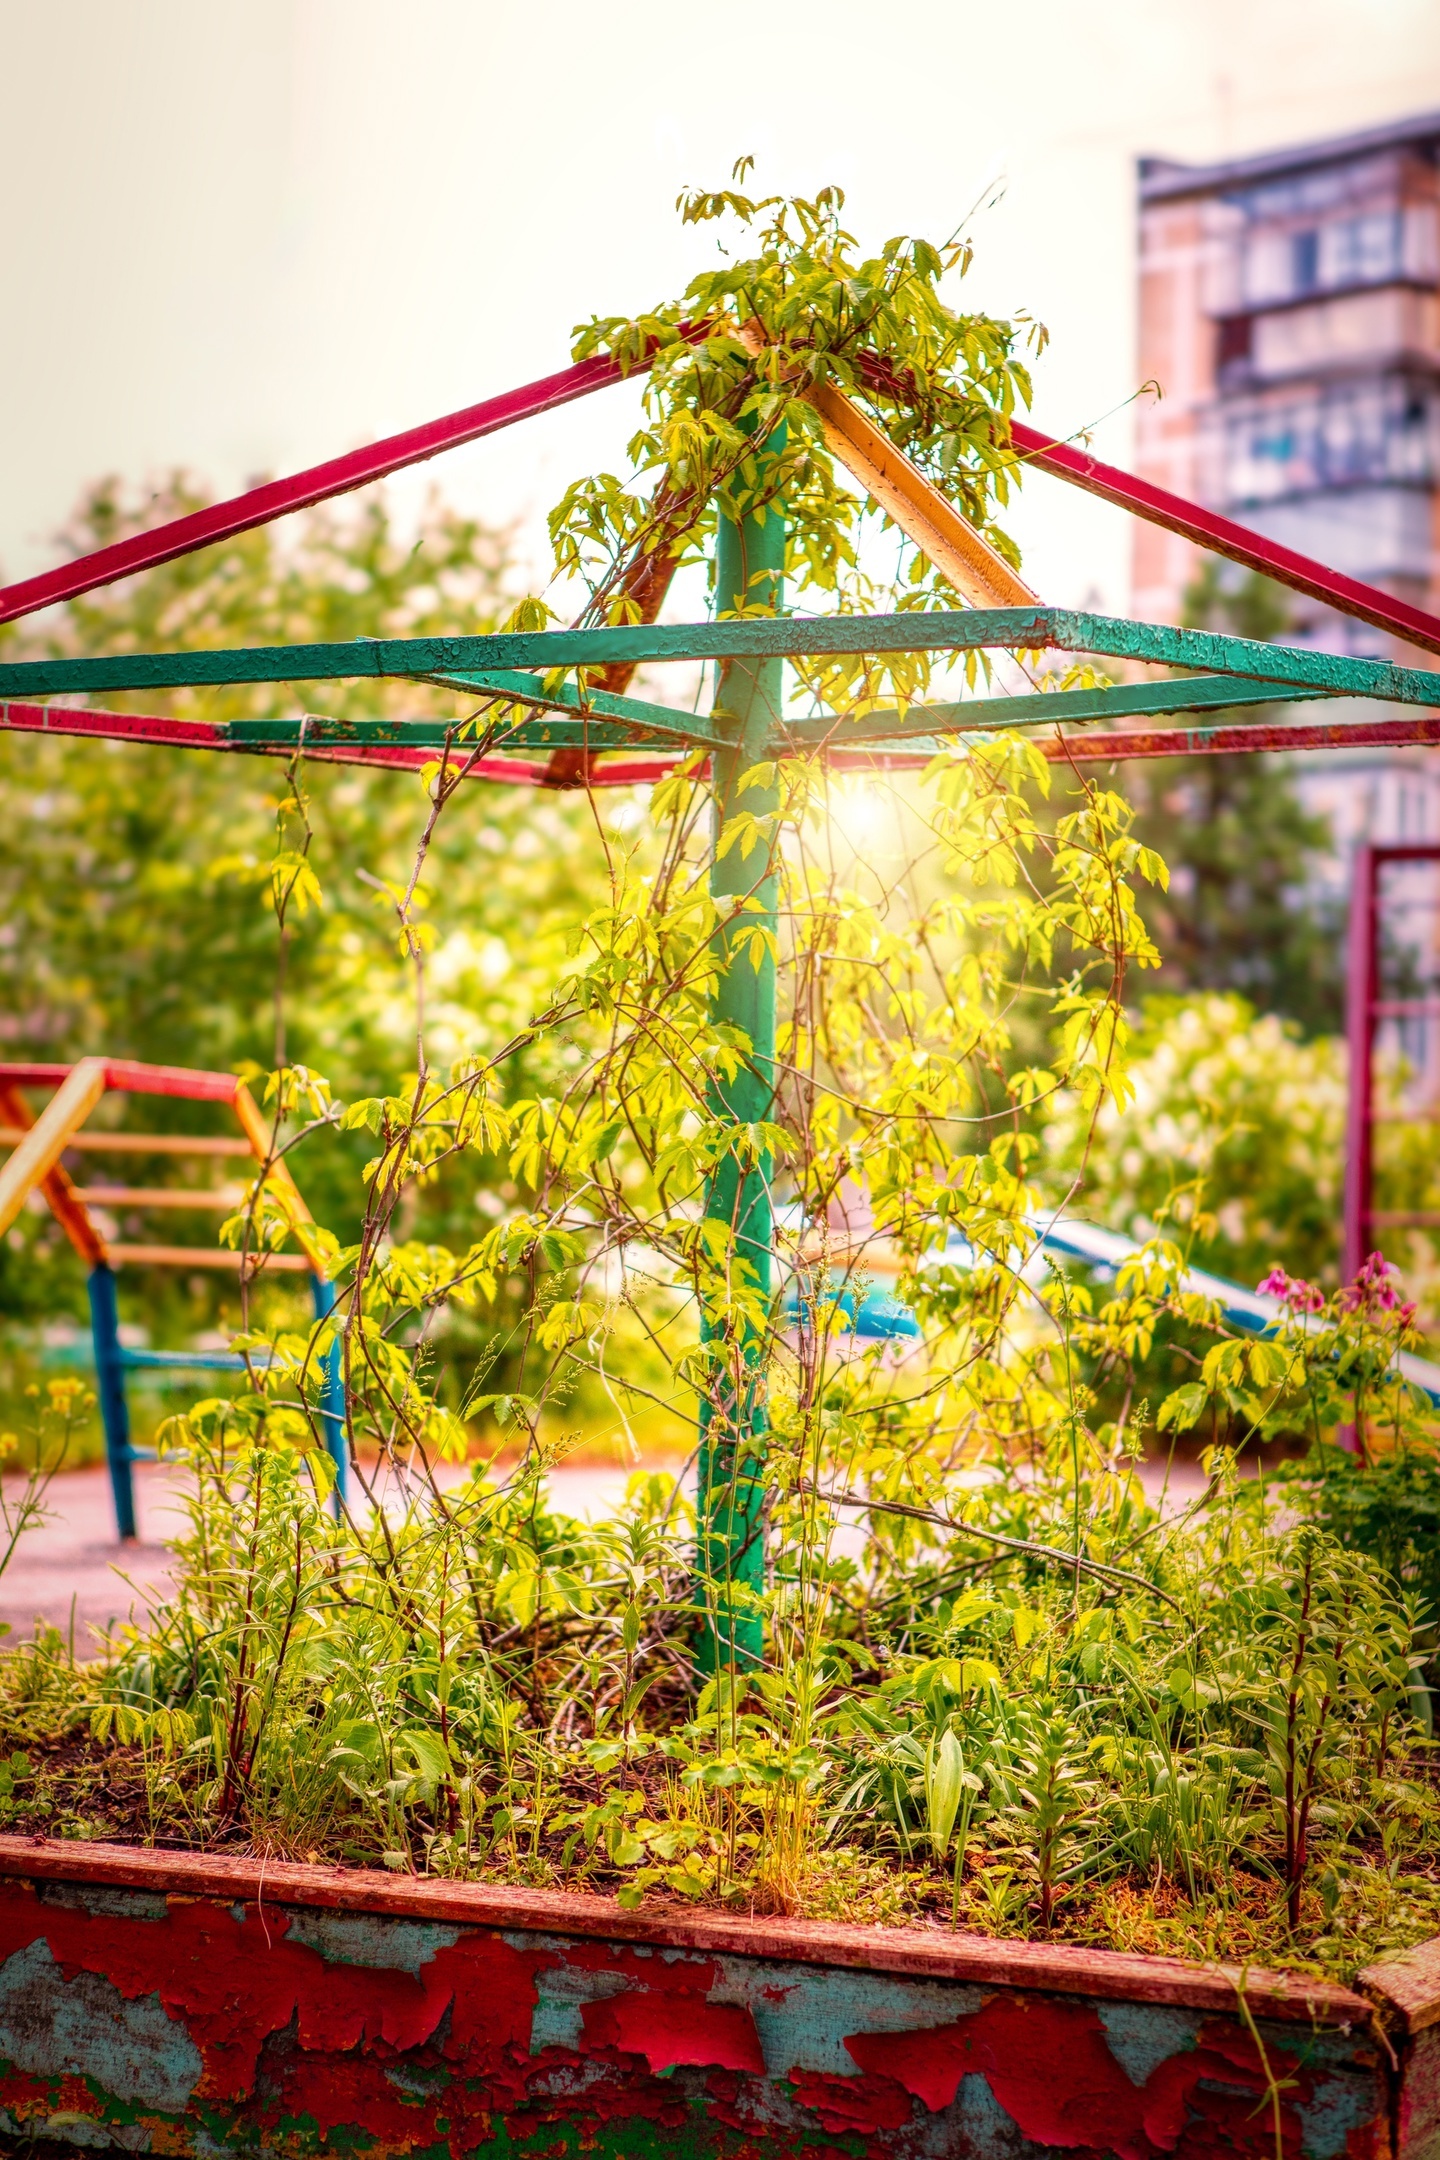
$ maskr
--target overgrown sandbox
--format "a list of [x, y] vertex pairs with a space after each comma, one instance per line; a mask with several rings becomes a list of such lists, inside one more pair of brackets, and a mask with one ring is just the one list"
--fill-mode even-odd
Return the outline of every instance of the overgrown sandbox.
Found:
[[926, 2160], [1055, 2152], [1272, 2156], [1277, 2160], [1423, 2160], [1440, 2148], [1440, 1940], [1367, 1970], [1357, 1991], [1306, 1978], [918, 1929], [877, 1929], [618, 1906], [595, 1896], [465, 1885], [308, 1865], [174, 1854], [54, 1840], [0, 1838], [0, 2099], [6, 2136], [67, 2146], [175, 2153], [573, 2154], [902, 2155]]

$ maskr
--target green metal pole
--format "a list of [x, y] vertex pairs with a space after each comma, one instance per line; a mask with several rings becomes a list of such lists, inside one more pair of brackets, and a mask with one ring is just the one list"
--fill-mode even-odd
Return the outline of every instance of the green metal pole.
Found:
[[[746, 1126], [772, 1117], [776, 1015], [776, 964], [749, 934], [777, 926], [777, 888], [770, 831], [744, 855], [738, 845], [719, 855], [719, 833], [736, 810], [761, 818], [779, 807], [775, 786], [741, 788], [745, 773], [763, 760], [783, 703], [782, 659], [730, 659], [718, 668], [713, 724], [732, 746], [713, 755], [711, 894], [721, 912], [720, 970], [713, 994], [714, 1019], [741, 1031], [749, 1047], [732, 1079], [716, 1078], [709, 1097], [712, 1113]], [[701, 1405], [698, 1520], [699, 1587], [704, 1612], [699, 1647], [701, 1669], [711, 1672], [758, 1664], [763, 1652], [763, 1624], [758, 1602], [764, 1579], [763, 1472], [767, 1426], [765, 1333], [749, 1324], [727, 1341], [724, 1317], [712, 1310], [702, 1315], [702, 1337], [722, 1361]], [[706, 1193], [706, 1217], [727, 1227], [731, 1260], [747, 1264], [755, 1293], [769, 1301], [774, 1227], [770, 1161], [729, 1155], [716, 1166]], [[716, 562], [716, 613], [759, 604], [779, 610], [786, 532], [779, 505], [770, 505], [763, 515], [719, 520]], [[766, 446], [772, 458], [784, 445], [781, 431]]]

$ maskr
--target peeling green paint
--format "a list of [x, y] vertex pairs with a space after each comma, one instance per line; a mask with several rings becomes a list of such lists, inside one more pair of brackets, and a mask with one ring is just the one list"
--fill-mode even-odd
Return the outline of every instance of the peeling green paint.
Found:
[[1056, 650], [1143, 662], [1327, 693], [1354, 695], [1431, 708], [1440, 707], [1440, 674], [1387, 663], [1061, 609], [1035, 608], [799, 618], [780, 617], [681, 625], [644, 625], [469, 637], [373, 640], [11, 663], [0, 666], [0, 698], [246, 683], [378, 678], [425, 680], [514, 669], [548, 670], [650, 661], [736, 660], [921, 651], [958, 653], [977, 649]]

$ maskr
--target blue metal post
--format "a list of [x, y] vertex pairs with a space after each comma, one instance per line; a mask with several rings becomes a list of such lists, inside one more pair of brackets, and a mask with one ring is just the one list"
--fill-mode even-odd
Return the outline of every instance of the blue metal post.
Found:
[[[346, 1409], [340, 1345], [337, 1339], [324, 1356], [321, 1419], [326, 1446], [335, 1467], [335, 1497], [337, 1514], [348, 1493], [348, 1459], [345, 1429]], [[335, 1284], [318, 1275], [311, 1275], [313, 1307], [317, 1321], [323, 1319], [336, 1307]]]
[[116, 1283], [113, 1271], [103, 1262], [92, 1269], [88, 1281], [97, 1387], [105, 1438], [119, 1540], [133, 1540], [137, 1535], [132, 1472], [133, 1457], [124, 1374], [124, 1361], [119, 1337]]

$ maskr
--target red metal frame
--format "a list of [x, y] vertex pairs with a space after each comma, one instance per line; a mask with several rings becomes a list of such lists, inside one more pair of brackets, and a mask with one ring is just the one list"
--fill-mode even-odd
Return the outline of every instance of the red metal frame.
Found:
[[1394, 1001], [1382, 1002], [1376, 996], [1379, 975], [1380, 873], [1386, 865], [1403, 862], [1440, 862], [1440, 843], [1416, 843], [1389, 845], [1364, 844], [1357, 849], [1354, 863], [1349, 929], [1347, 1002], [1348, 1088], [1341, 1281], [1352, 1282], [1373, 1248], [1373, 1136], [1375, 1120], [1373, 1055], [1376, 1020], [1401, 1008]]
[[[506, 393], [128, 539], [0, 590], [1, 624], [382, 478], [411, 465], [624, 379], [619, 363], [599, 355]], [[1432, 652], [1440, 653], [1440, 619], [1288, 548], [1018, 421], [1011, 421], [1011, 438], [1024, 461], [1278, 581]], [[885, 376], [878, 359], [867, 372], [879, 383]]]
[[1021, 423], [1011, 421], [1012, 440], [1026, 462], [1240, 564], [1431, 652], [1440, 652], [1440, 617], [1345, 575], [1230, 520]]
[[[1046, 759], [1053, 763], [1093, 764], [1180, 756], [1273, 753], [1341, 749], [1440, 745], [1440, 715], [1359, 723], [1240, 725], [1035, 735], [1031, 738]], [[932, 761], [933, 752], [877, 748], [828, 748], [827, 755], [831, 764], [906, 770], [920, 770]]]
[[[148, 1094], [232, 1104], [239, 1084], [236, 1075], [193, 1068], [178, 1068], [124, 1059], [105, 1060], [105, 1081], [107, 1090]], [[0, 1082], [18, 1086], [59, 1086], [74, 1068], [71, 1063], [20, 1063], [0, 1062]]]
[[[1048, 761], [1084, 764], [1195, 755], [1278, 753], [1317, 750], [1440, 745], [1440, 716], [1415, 716], [1359, 723], [1288, 723], [1072, 733], [1035, 738]], [[291, 745], [228, 742], [223, 723], [0, 700], [0, 730], [188, 747], [235, 754], [288, 757]], [[435, 762], [435, 750], [394, 745], [307, 744], [307, 759], [417, 771]], [[681, 760], [677, 757], [626, 758], [608, 756], [590, 765], [589, 784], [598, 787], [646, 784], [665, 778]], [[931, 750], [828, 747], [827, 760], [839, 769], [920, 770], [933, 760]], [[468, 777], [494, 782], [552, 787], [572, 784], [555, 778], [549, 766], [516, 758], [481, 758], [468, 768]]]
[[436, 455], [620, 381], [623, 373], [615, 361], [599, 356], [441, 418], [113, 544], [57, 568], [0, 589], [0, 623], [14, 619], [194, 551], [316, 503], [353, 490]]
[[[223, 752], [288, 757], [294, 747], [286, 744], [235, 744], [227, 739], [224, 723], [181, 720], [169, 717], [0, 700], [0, 730], [120, 741]], [[435, 763], [435, 749], [397, 745], [306, 745], [307, 760], [416, 771]], [[549, 765], [527, 760], [491, 757], [477, 759], [467, 767], [467, 777], [495, 782], [553, 787], [572, 784], [552, 775]], [[590, 769], [591, 785], [610, 786], [648, 783], [665, 777], [678, 761], [672, 758], [622, 759]]]

